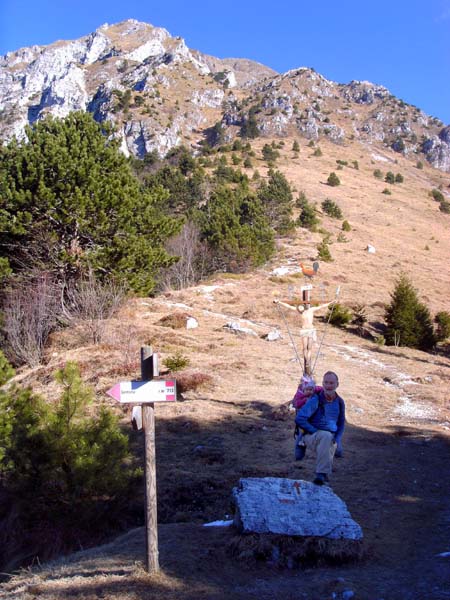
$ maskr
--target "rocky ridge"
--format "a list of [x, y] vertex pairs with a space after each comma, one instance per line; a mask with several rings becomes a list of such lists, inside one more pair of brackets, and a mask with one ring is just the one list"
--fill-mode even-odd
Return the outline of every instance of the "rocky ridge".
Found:
[[0, 60], [0, 135], [6, 140], [24, 137], [25, 126], [50, 115], [62, 117], [75, 110], [90, 111], [98, 121], [110, 121], [115, 125], [124, 153], [140, 157], [154, 150], [163, 155], [173, 147], [183, 144], [196, 151], [202, 143], [227, 142], [242, 132], [242, 128], [251, 121], [256, 135], [271, 137], [295, 135], [317, 140], [326, 138], [340, 145], [357, 139], [366, 145], [387, 146], [406, 156], [428, 161], [432, 166], [450, 173], [450, 127], [390, 94], [385, 87], [364, 81], [353, 81], [348, 84], [340, 84], [328, 80], [312, 69], [304, 67], [279, 74], [267, 67], [246, 59], [219, 59], [188, 48], [183, 38], [171, 36], [167, 30], [131, 19], [114, 25], [104, 24], [94, 32], [77, 40], [56, 42], [47, 46], [32, 46], [7, 53]]

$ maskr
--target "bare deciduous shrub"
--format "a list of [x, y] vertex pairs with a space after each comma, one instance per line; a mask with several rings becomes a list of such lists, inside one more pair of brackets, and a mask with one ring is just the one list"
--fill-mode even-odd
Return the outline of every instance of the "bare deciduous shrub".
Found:
[[64, 305], [64, 314], [69, 323], [78, 323], [82, 322], [87, 329], [92, 340], [96, 344], [101, 342], [105, 332], [106, 324], [106, 320], [112, 317], [122, 305], [126, 297], [125, 287], [112, 280], [99, 281], [91, 271], [89, 274], [77, 282], [71, 287], [67, 289], [66, 298]]
[[160, 285], [161, 289], [183, 289], [196, 283], [202, 279], [210, 270], [211, 257], [206, 244], [200, 241], [200, 235], [198, 227], [191, 222], [187, 222], [183, 227], [179, 234], [169, 241], [167, 245], [167, 251], [171, 254], [180, 257], [178, 261], [165, 270], [161, 276]]
[[195, 390], [200, 387], [204, 385], [208, 385], [212, 383], [213, 379], [210, 375], [203, 373], [195, 371], [187, 371], [177, 374], [176, 378], [177, 384], [177, 393], [184, 393], [191, 390]]
[[163, 317], [158, 321], [158, 324], [165, 327], [169, 327], [173, 329], [178, 329], [186, 327], [186, 321], [189, 316], [188, 313], [182, 312], [175, 312], [177, 313], [170, 314]]
[[46, 272], [28, 274], [11, 285], [5, 294], [3, 306], [4, 324], [4, 330], [6, 338], [6, 352], [14, 364], [26, 364], [32, 367], [38, 365], [42, 362], [45, 345], [51, 332], [55, 330], [61, 317], [62, 312], [60, 287], [52, 275]]

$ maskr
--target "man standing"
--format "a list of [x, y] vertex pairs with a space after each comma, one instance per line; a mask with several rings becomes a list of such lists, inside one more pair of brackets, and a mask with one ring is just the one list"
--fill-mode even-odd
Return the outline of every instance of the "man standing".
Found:
[[296, 417], [296, 424], [304, 431], [303, 440], [307, 449], [313, 450], [316, 454], [316, 473], [313, 482], [318, 485], [322, 485], [327, 482], [332, 470], [333, 461], [337, 446], [339, 445], [345, 428], [345, 401], [335, 392], [339, 384], [338, 376], [333, 371], [329, 371], [324, 374], [323, 381], [323, 390], [317, 394], [313, 395], [299, 411]]

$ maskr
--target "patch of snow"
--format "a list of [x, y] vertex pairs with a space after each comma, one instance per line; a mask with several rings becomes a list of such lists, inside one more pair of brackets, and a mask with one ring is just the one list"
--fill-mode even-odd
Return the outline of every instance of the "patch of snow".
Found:
[[372, 153], [371, 155], [373, 159], [384, 162], [392, 162], [391, 159], [388, 158], [384, 156], [377, 154]]
[[450, 557], [450, 551], [446, 552], [443, 552], [436, 555], [434, 556], [441, 557]]
[[408, 396], [402, 396], [400, 399], [403, 403], [394, 409], [394, 413], [413, 419], [424, 419], [436, 417], [436, 413], [432, 406], [425, 405], [425, 404], [417, 402], [413, 402]]
[[203, 524], [204, 527], [227, 527], [232, 525], [233, 524], [233, 520], [217, 520], [212, 522]]
[[277, 276], [281, 276], [293, 273], [301, 272], [301, 268], [297, 266], [293, 267], [289, 266], [284, 266], [286, 267], [278, 267], [274, 269], [271, 273], [271, 275]]

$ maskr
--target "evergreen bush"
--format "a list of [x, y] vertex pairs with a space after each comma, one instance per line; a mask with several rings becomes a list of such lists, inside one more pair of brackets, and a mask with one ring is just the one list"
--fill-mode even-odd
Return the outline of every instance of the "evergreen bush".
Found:
[[273, 169], [269, 170], [269, 177], [267, 181], [263, 181], [258, 189], [258, 195], [270, 224], [277, 233], [284, 234], [292, 231], [294, 224], [292, 220], [293, 200], [293, 196], [291, 187], [285, 176], [279, 170], [275, 171]]
[[170, 370], [168, 371], [174, 372], [179, 371], [189, 366], [190, 362], [189, 358], [182, 354], [180, 350], [173, 355], [170, 356], [163, 360], [163, 364]]
[[352, 319], [352, 312], [350, 309], [339, 303], [334, 303], [328, 308], [328, 312], [325, 318], [331, 324], [337, 327], [342, 327], [348, 324]]
[[321, 205], [324, 212], [333, 218], [340, 219], [344, 218], [343, 217], [342, 211], [338, 205], [333, 201], [327, 198], [323, 201]]
[[436, 314], [434, 320], [436, 324], [436, 336], [438, 341], [443, 341], [450, 337], [450, 313], [446, 311], [441, 311]]
[[432, 189], [430, 193], [430, 194], [433, 198], [435, 200], [438, 202], [441, 202], [445, 200], [444, 196], [440, 190], [436, 189]]
[[423, 350], [429, 350], [435, 345], [436, 341], [431, 316], [427, 307], [423, 304], [419, 302], [417, 293], [408, 277], [404, 274], [401, 274], [396, 283], [395, 288], [391, 296], [391, 304], [386, 308], [385, 317], [387, 327], [385, 336], [387, 345], [397, 345], [417, 348]]
[[445, 214], [450, 214], [450, 202], [446, 201], [447, 200], [442, 200], [440, 203], [439, 207], [440, 211], [444, 213]]
[[347, 232], [351, 231], [351, 226], [347, 220], [344, 220], [342, 224], [342, 230], [346, 232]]
[[330, 186], [334, 187], [340, 185], [340, 183], [341, 183], [339, 178], [333, 171], [329, 176], [327, 180], [327, 184]]
[[78, 366], [69, 362], [55, 376], [62, 389], [62, 394], [57, 405], [50, 405], [30, 390], [13, 386], [6, 391], [0, 389], [0, 473], [4, 495], [0, 541], [4, 561], [9, 559], [16, 566], [37, 554], [42, 559], [86, 544], [100, 541], [127, 521], [127, 505], [141, 472], [130, 466], [131, 457], [128, 448], [128, 439], [119, 429], [117, 420], [109, 409], [101, 408], [97, 417], [93, 417], [89, 407], [93, 399], [93, 392], [81, 379]]
[[318, 259], [319, 259], [325, 262], [332, 262], [333, 260], [328, 244], [323, 240], [317, 247], [318, 253]]
[[182, 225], [161, 210], [169, 196], [161, 187], [150, 192], [144, 190], [132, 171], [129, 161], [120, 151], [120, 142], [112, 136], [113, 130], [107, 123], [97, 124], [91, 114], [79, 111], [71, 113], [62, 120], [49, 117], [26, 128], [26, 137], [20, 141], [14, 139], [0, 150], [0, 244], [14, 272], [22, 271], [25, 265], [35, 264], [61, 278], [70, 278], [91, 267], [99, 276], [110, 275], [126, 280], [129, 286], [137, 292], [148, 294], [154, 289], [156, 272], [176, 261], [165, 252], [164, 242], [178, 231]]

